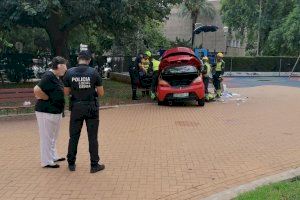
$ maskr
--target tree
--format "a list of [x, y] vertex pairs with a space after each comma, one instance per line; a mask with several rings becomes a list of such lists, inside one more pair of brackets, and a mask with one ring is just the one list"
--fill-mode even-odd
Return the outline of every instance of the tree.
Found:
[[272, 55], [280, 54], [281, 55], [294, 55], [296, 56], [300, 54], [300, 4], [293, 9], [293, 10], [283, 21], [277, 29], [271, 31], [266, 45], [266, 53]]
[[[296, 26], [300, 23], [296, 21], [296, 16], [299, 16], [299, 11], [294, 9], [300, 5], [296, 5], [298, 0], [287, 0], [283, 1], [279, 0], [222, 0], [221, 2], [222, 6], [221, 11], [223, 22], [244, 38], [247, 37], [248, 47], [256, 48], [259, 55], [263, 54], [266, 55], [276, 55], [280, 54], [280, 51], [287, 52], [291, 52], [291, 47], [296, 44], [290, 40], [288, 45], [282, 45], [286, 50], [280, 49], [275, 50], [275, 43], [286, 43], [283, 36], [289, 33], [295, 36], [300, 34], [299, 29], [291, 31], [285, 24]], [[296, 12], [293, 17], [288, 17], [292, 12]], [[286, 29], [282, 32], [281, 30], [284, 25]]]
[[139, 52], [141, 52], [147, 49], [153, 52], [157, 51], [160, 47], [162, 47], [166, 49], [170, 47], [170, 43], [163, 34], [162, 29], [162, 23], [156, 20], [152, 20], [148, 18], [144, 24], [140, 24], [136, 31], [134, 33], [130, 34], [126, 32], [122, 33], [121, 33], [117, 36], [116, 37], [117, 44], [123, 47], [124, 53], [127, 55], [133, 55]]
[[176, 37], [175, 41], [173, 41], [171, 42], [171, 46], [176, 47], [185, 47], [192, 48], [192, 46], [191, 39], [187, 40], [181, 39], [177, 37]]
[[179, 2], [179, 0], [150, 0], [146, 1], [140, 0], [117, 0], [113, 1], [109, 0], [82, 0], [78, 1], [58, 0], [43, 0], [39, 1], [33, 0], [2, 0], [0, 3], [0, 23], [2, 27], [8, 28], [17, 25], [28, 27], [42, 28], [46, 31], [49, 37], [52, 50], [54, 55], [69, 56], [68, 39], [74, 28], [87, 23], [92, 22], [96, 23], [101, 29], [116, 34], [125, 30], [134, 30], [139, 22], [144, 22], [147, 17], [161, 21], [170, 11], [170, 4], [174, 4]]
[[72, 53], [73, 54], [77, 51], [79, 46], [81, 43], [86, 44], [90, 47], [92, 51], [99, 55], [103, 54], [104, 50], [109, 50], [112, 46], [113, 44], [114, 36], [108, 32], [100, 29], [95, 23], [91, 22], [89, 22], [84, 25], [80, 25], [73, 30], [72, 33], [69, 38], [69, 46]]
[[11, 27], [9, 31], [2, 31], [3, 39], [11, 45], [9, 45], [5, 47], [4, 46], [0, 47], [0, 49], [12, 52], [16, 52], [15, 46], [16, 42], [21, 42], [23, 45], [23, 52], [31, 53], [35, 54], [39, 51], [42, 51], [46, 49], [50, 49], [50, 45], [47, 33], [42, 29], [37, 28], [33, 28], [23, 27], [16, 25], [18, 26]]
[[7, 40], [8, 34], [8, 33], [4, 31], [0, 31], [0, 53], [2, 53], [6, 48], [10, 48], [14, 45], [11, 43]]
[[[195, 36], [193, 32], [195, 29], [195, 25], [199, 16], [206, 17], [213, 19], [216, 13], [216, 11], [214, 7], [211, 3], [206, 0], [185, 0], [183, 4], [183, 14], [187, 14], [189, 12], [191, 14], [192, 24], [192, 45], [194, 44], [194, 40]], [[188, 12], [186, 12], [187, 10]]]

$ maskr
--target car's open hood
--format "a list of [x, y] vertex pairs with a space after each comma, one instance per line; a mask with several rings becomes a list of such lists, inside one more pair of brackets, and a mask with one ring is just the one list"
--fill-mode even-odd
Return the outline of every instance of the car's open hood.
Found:
[[159, 71], [161, 71], [167, 67], [174, 67], [184, 65], [191, 65], [197, 67], [199, 70], [201, 66], [201, 63], [195, 55], [193, 51], [189, 48], [183, 47], [178, 47], [176, 48], [170, 49], [165, 52], [162, 57], [162, 59], [159, 66]]

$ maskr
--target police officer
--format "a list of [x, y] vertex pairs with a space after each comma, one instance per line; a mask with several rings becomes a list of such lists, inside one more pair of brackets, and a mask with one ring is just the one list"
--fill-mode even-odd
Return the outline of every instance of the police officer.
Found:
[[65, 95], [71, 95], [70, 102], [71, 111], [69, 132], [70, 132], [67, 160], [68, 160], [69, 168], [70, 171], [75, 171], [76, 165], [75, 165], [77, 150], [78, 143], [83, 123], [84, 120], [86, 123], [88, 135], [91, 166], [90, 172], [94, 173], [104, 169], [106, 167], [102, 164], [99, 164], [98, 145], [98, 137], [99, 115], [99, 107], [98, 96], [104, 96], [104, 90], [102, 84], [102, 80], [100, 76], [96, 70], [88, 66], [91, 60], [91, 53], [88, 51], [81, 51], [78, 56], [78, 65], [68, 70], [64, 78], [65, 90]]
[[132, 94], [132, 100], [140, 100], [140, 99], [137, 95], [137, 86], [139, 79], [139, 63], [140, 63], [143, 56], [143, 54], [138, 54], [135, 60], [135, 61], [134, 65], [131, 65], [129, 69], [129, 72], [131, 80]]

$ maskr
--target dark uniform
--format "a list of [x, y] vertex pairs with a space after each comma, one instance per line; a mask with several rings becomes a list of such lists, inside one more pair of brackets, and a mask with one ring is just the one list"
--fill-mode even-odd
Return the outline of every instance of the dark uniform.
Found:
[[96, 87], [102, 86], [102, 80], [100, 76], [96, 70], [92, 68], [87, 65], [79, 65], [75, 67], [68, 70], [65, 76], [64, 81], [65, 87], [69, 87], [71, 89], [70, 110], [71, 108], [70, 125], [69, 129], [70, 135], [67, 158], [70, 165], [74, 165], [76, 160], [77, 148], [80, 135], [83, 123], [85, 120], [87, 128], [89, 144], [90, 159], [92, 167], [98, 164], [99, 160], [98, 149], [98, 137], [99, 115], [99, 107], [98, 96], [96, 92]]
[[143, 56], [139, 54], [136, 58], [135, 61], [134, 65], [130, 66], [129, 68], [129, 72], [131, 80], [132, 94], [132, 100], [138, 100], [137, 93], [137, 86], [139, 79], [139, 66], [138, 66], [141, 61], [142, 57]]

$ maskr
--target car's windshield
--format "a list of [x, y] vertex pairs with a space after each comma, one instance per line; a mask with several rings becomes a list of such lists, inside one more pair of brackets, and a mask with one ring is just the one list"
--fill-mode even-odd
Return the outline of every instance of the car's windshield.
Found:
[[165, 75], [170, 74], [170, 75], [173, 74], [180, 74], [193, 73], [197, 73], [197, 68], [193, 66], [189, 65], [184, 65], [186, 66], [182, 66], [170, 67], [166, 68], [163, 72], [163, 74], [167, 74]]

